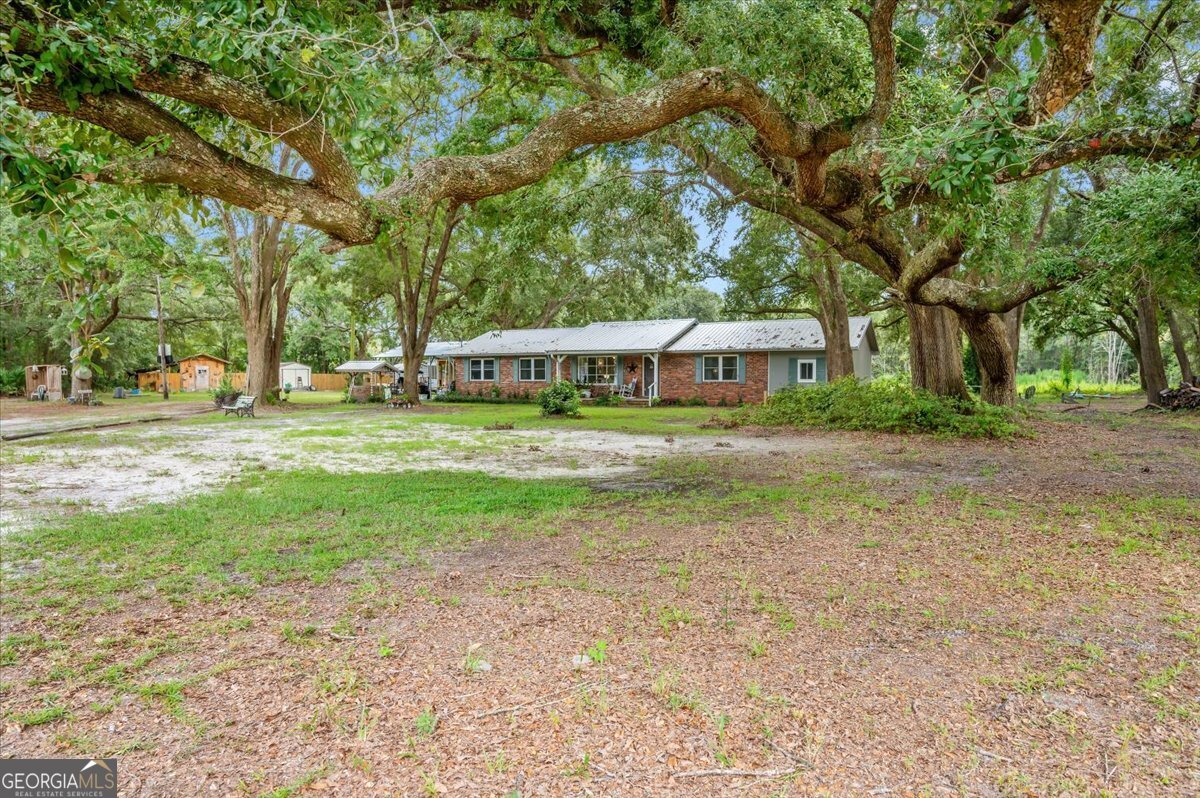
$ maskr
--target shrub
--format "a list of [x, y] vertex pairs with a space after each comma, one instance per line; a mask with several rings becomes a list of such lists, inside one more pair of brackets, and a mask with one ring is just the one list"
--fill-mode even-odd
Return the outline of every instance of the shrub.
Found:
[[436, 395], [432, 397], [434, 401], [449, 403], [472, 403], [495, 404], [531, 404], [531, 399], [527, 396], [494, 397], [489, 393], [472, 393], [456, 391], [448, 391], [445, 393]]
[[234, 388], [231, 377], [225, 373], [215, 388], [210, 389], [209, 393], [217, 407], [234, 403], [240, 397], [242, 392]]
[[573, 383], [563, 380], [552, 383], [537, 394], [537, 401], [541, 408], [542, 416], [564, 415], [573, 416], [578, 415], [581, 405], [580, 392]]
[[0, 368], [0, 395], [10, 396], [23, 394], [25, 383], [25, 373], [23, 368], [18, 366], [13, 368]]
[[1012, 410], [938, 395], [912, 387], [903, 379], [885, 378], [863, 383], [851, 376], [830, 384], [786, 389], [770, 397], [764, 405], [743, 407], [738, 416], [739, 422], [771, 426], [783, 425], [837, 429], [914, 433], [929, 433], [953, 437], [978, 437], [1009, 438], [1020, 430]]
[[1068, 391], [1070, 391], [1074, 368], [1074, 356], [1070, 349], [1064, 348], [1061, 354], [1060, 363], [1060, 371], [1061, 381]]

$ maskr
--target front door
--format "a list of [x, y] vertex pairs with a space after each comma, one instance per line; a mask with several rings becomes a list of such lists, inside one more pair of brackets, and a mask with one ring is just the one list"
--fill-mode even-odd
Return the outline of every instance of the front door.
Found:
[[653, 396], [652, 392], [654, 389], [657, 378], [654, 359], [649, 356], [644, 356], [643, 360], [641, 392], [643, 397], [650, 398]]
[[208, 390], [209, 386], [209, 368], [205, 366], [196, 366], [196, 390]]

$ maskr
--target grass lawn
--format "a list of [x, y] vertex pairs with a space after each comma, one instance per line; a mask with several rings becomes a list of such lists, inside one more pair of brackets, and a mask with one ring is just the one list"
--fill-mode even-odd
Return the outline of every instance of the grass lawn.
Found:
[[199, 791], [238, 796], [600, 794], [740, 795], [979, 794], [1001, 795], [1191, 795], [1200, 743], [1200, 604], [1200, 493], [1194, 431], [1143, 415], [1034, 421], [1036, 435], [1003, 442], [829, 433], [663, 438], [695, 429], [713, 410], [586, 408], [584, 419], [547, 421], [523, 405], [456, 405], [414, 413], [367, 406], [345, 413], [279, 414], [235, 427], [223, 447], [279, 427], [288, 446], [358, 440], [341, 429], [383, 439], [389, 429], [456, 424], [483, 442], [471, 462], [482, 468], [529, 442], [480, 429], [498, 422], [540, 434], [573, 428], [598, 440], [633, 429], [658, 443], [619, 484], [579, 479], [516, 479], [469, 471], [335, 473], [311, 466], [248, 471], [210, 492], [117, 513], [84, 512], [13, 533], [4, 545], [0, 699], [5, 720], [0, 743], [12, 755], [117, 756], [145, 795], [167, 795], [184, 779]]
[[318, 470], [252, 475], [219, 492], [200, 496], [166, 511], [160, 504], [122, 514], [78, 516], [64, 525], [17, 537], [6, 554], [13, 559], [33, 559], [54, 552], [61, 554], [27, 586], [40, 595], [39, 604], [77, 608], [100, 596], [138, 595], [146, 590], [181, 598], [197, 590], [212, 595], [245, 584], [245, 579], [268, 584], [300, 578], [321, 583], [346, 564], [371, 559], [395, 564], [416, 562], [423, 551], [445, 546], [460, 546], [492, 536], [499, 528], [514, 533], [550, 530], [556, 511], [586, 502], [590, 492], [565, 483], [491, 478], [481, 474], [433, 473], [406, 480], [383, 474], [332, 475]]
[[342, 391], [292, 391], [288, 396], [288, 402], [295, 405], [321, 405], [338, 404], [343, 402], [344, 394]]
[[442, 403], [433, 402], [424, 405], [431, 410], [444, 411], [406, 416], [419, 423], [443, 423], [480, 428], [500, 424], [513, 424], [515, 429], [570, 429], [603, 430], [652, 434], [702, 434], [720, 432], [720, 429], [701, 428], [701, 424], [715, 417], [728, 417], [732, 411], [728, 409], [705, 407], [670, 407], [584, 406], [578, 418], [542, 417], [538, 406], [533, 404], [504, 404]]

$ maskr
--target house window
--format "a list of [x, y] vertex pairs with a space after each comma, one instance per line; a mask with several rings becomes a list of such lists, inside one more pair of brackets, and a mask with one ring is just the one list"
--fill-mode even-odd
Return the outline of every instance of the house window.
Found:
[[811, 383], [816, 382], [816, 360], [797, 360], [797, 365], [796, 374], [798, 383]]
[[584, 383], [593, 384], [597, 383], [606, 384], [612, 384], [616, 382], [616, 356], [595, 356], [593, 357], [581, 357], [579, 361], [579, 381]]
[[738, 378], [738, 355], [712, 355], [703, 357], [703, 370], [702, 377], [704, 382], [736, 382]]
[[469, 364], [469, 376], [471, 381], [495, 381], [495, 360], [488, 358], [481, 359], [470, 359]]
[[524, 382], [547, 381], [547, 362], [545, 358], [520, 358], [518, 361], [518, 381]]

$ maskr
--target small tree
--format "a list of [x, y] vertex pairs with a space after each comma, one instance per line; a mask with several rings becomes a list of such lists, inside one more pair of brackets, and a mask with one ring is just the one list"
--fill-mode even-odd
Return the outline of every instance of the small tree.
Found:
[[537, 398], [543, 416], [573, 416], [578, 415], [581, 405], [581, 399], [579, 391], [573, 383], [565, 380], [561, 380], [553, 383], [539, 392]]
[[1061, 379], [1064, 391], [1068, 391], [1071, 387], [1074, 369], [1074, 357], [1071, 348], [1064, 348], [1060, 358], [1060, 369]]

